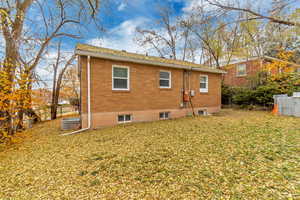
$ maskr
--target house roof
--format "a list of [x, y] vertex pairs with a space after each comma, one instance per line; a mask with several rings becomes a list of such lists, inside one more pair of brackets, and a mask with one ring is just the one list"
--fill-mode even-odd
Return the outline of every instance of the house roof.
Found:
[[219, 64], [223, 67], [229, 65], [241, 63], [249, 61], [261, 59], [270, 60], [278, 61], [289, 64], [290, 65], [297, 66], [295, 67], [300, 67], [300, 64], [295, 63], [287, 61], [282, 60], [274, 57], [268, 56], [261, 56], [263, 57], [253, 56], [255, 57], [243, 58], [233, 59], [229, 62], [224, 61]]
[[168, 67], [175, 68], [191, 70], [198, 71], [214, 73], [226, 73], [225, 71], [217, 69], [210, 68], [202, 65], [190, 62], [171, 59], [161, 58], [162, 57], [149, 56], [141, 54], [127, 52], [125, 51], [121, 51], [105, 48], [84, 44], [77, 44], [75, 52], [75, 54], [79, 55], [90, 56], [94, 57], [110, 59], [110, 60], [125, 61], [137, 63]]
[[264, 56], [263, 58], [271, 60], [278, 61], [291, 65], [298, 67], [300, 67], [300, 64], [295, 63], [283, 60], [273, 57], [269, 56]]

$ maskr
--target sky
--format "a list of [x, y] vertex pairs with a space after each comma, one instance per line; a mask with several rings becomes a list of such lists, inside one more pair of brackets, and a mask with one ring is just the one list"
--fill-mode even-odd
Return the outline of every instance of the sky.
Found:
[[[102, 0], [102, 7], [97, 18], [102, 21], [97, 22], [102, 25], [105, 31], [101, 31], [95, 27], [93, 23], [90, 24], [80, 30], [81, 34], [81, 38], [77, 39], [71, 38], [62, 38], [63, 45], [62, 49], [66, 52], [73, 53], [77, 43], [84, 43], [119, 50], [125, 50], [129, 52], [140, 53], [150, 53], [150, 55], [155, 55], [150, 47], [140, 47], [134, 40], [136, 35], [135, 31], [137, 27], [146, 28], [150, 27], [160, 29], [154, 26], [155, 22], [158, 18], [156, 10], [159, 4], [168, 4], [174, 11], [174, 17], [187, 15], [197, 6], [202, 4], [203, 0]], [[270, 0], [250, 0], [252, 8], [259, 6], [267, 10], [266, 8], [270, 7]], [[49, 79], [49, 70], [46, 70], [47, 63], [43, 62], [39, 65], [38, 71], [43, 80]], [[50, 62], [55, 58], [56, 52], [54, 48], [50, 49], [45, 58]], [[33, 10], [31, 17], [34, 20], [41, 20], [41, 15]], [[294, 0], [299, 2], [295, 4], [295, 7], [300, 7], [300, 0]], [[246, 0], [238, 0], [242, 3], [246, 3]], [[225, 2], [235, 0], [218, 0]], [[0, 38], [0, 44], [3, 44], [1, 37]], [[53, 7], [53, 1], [51, 0], [50, 3]], [[109, 1], [111, 3], [105, 3], [105, 1]], [[207, 10], [211, 7], [207, 6]], [[39, 29], [37, 26], [33, 28]]]
[[[95, 27], [93, 23], [87, 26], [87, 31], [85, 28], [82, 30], [80, 39], [68, 38], [63, 38], [63, 50], [66, 52], [74, 52], [77, 43], [82, 43], [120, 50], [125, 50], [129, 52], [140, 53], [146, 53], [152, 50], [153, 53], [153, 49], [145, 49], [145, 47], [140, 47], [134, 40], [136, 35], [135, 31], [138, 26], [143, 28], [150, 27], [158, 18], [155, 8], [161, 3], [167, 4], [174, 9], [174, 17], [184, 15], [187, 11], [188, 13], [197, 0], [163, 0], [165, 1], [157, 0], [110, 0], [110, 4], [103, 4], [98, 17], [101, 21], [99, 22], [105, 30], [101, 31]], [[45, 80], [48, 80], [49, 71], [44, 63], [38, 67], [40, 76]], [[55, 59], [56, 53], [54, 47], [46, 56], [50, 63]]]
[[[105, 32], [102, 32], [90, 25], [88, 31], [84, 33], [82, 38], [77, 40], [72, 39], [66, 40], [67, 45], [67, 49], [72, 50], [78, 42], [120, 50], [125, 50], [130, 52], [141, 53], [147, 52], [152, 49], [146, 49], [143, 47], [138, 46], [134, 40], [135, 36], [135, 31], [137, 27], [148, 28], [153, 26], [158, 18], [156, 10], [159, 4], [168, 4], [174, 11], [174, 17], [189, 14], [197, 5], [203, 5], [203, 0], [107, 0], [111, 3], [107, 4], [103, 3], [103, 7], [100, 12], [99, 17], [102, 20], [101, 23], [105, 29]], [[271, 0], [250, 0], [251, 4], [252, 8], [260, 7], [265, 10], [272, 5], [270, 3]], [[248, 2], [249, 0], [239, 0], [242, 4]], [[224, 2], [233, 1], [235, 0], [218, 0]], [[294, 6], [300, 7], [300, 2]], [[153, 28], [159, 28], [158, 26]]]
[[[114, 0], [111, 6], [107, 8], [100, 14], [103, 21], [103, 25], [106, 30], [104, 33], [98, 31], [92, 32], [84, 36], [86, 37], [78, 42], [87, 43], [93, 45], [116, 49], [120, 50], [124, 50], [132, 52], [143, 53], [146, 51], [143, 47], [139, 47], [134, 40], [135, 36], [135, 31], [137, 27], [143, 27], [141, 28], [150, 27], [153, 23], [158, 17], [155, 8], [163, 2], [159, 0]], [[163, 4], [169, 4], [174, 10], [174, 17], [181, 16], [190, 5], [194, 1], [190, 0], [185, 1], [183, 0], [165, 0]]]

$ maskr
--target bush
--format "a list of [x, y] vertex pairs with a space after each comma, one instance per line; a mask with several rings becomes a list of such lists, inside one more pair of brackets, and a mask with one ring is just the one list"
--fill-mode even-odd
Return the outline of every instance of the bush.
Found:
[[273, 83], [277, 85], [279, 90], [280, 90], [280, 93], [285, 94], [292, 95], [293, 91], [294, 92], [300, 91], [300, 73], [286, 73], [272, 77], [268, 80], [268, 84]]
[[281, 92], [278, 86], [279, 85], [277, 85], [273, 83], [268, 83], [270, 84], [263, 85], [256, 88], [256, 90], [253, 90], [253, 94], [254, 104], [264, 106], [268, 106], [268, 107], [272, 105], [274, 101], [273, 96], [277, 94], [281, 94]]
[[234, 88], [228, 86], [224, 84], [222, 84], [221, 92], [222, 94], [222, 104], [224, 105], [228, 105], [232, 103], [232, 98], [234, 95]]
[[253, 90], [246, 88], [235, 88], [235, 92], [233, 98], [233, 103], [239, 105], [251, 105], [255, 104], [255, 98], [254, 100]]
[[285, 73], [283, 74], [274, 76], [267, 79], [265, 83], [254, 88], [250, 89], [251, 88], [230, 87], [223, 84], [222, 87], [222, 104], [227, 105], [232, 103], [243, 107], [253, 105], [265, 106], [269, 107], [273, 105], [273, 95], [282, 94], [286, 94], [290, 95], [294, 92], [300, 91], [300, 73]]

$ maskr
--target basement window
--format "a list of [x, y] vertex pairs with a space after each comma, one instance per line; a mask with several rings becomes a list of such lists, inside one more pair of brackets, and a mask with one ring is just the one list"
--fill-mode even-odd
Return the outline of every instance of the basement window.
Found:
[[160, 112], [159, 115], [159, 119], [163, 120], [168, 119], [169, 119], [170, 115], [170, 112]]
[[169, 71], [160, 71], [160, 77], [159, 82], [160, 88], [171, 88], [171, 72]]
[[201, 116], [206, 116], [207, 115], [207, 111], [205, 110], [198, 110], [198, 115]]
[[114, 65], [112, 68], [112, 90], [129, 90], [129, 67], [123, 66]]
[[132, 115], [128, 114], [124, 114], [126, 115], [118, 115], [118, 123], [127, 123], [132, 121]]

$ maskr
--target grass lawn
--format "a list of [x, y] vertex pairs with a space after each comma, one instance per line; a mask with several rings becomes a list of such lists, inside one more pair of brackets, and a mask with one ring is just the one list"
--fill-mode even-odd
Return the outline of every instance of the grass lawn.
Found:
[[0, 151], [0, 199], [120, 199], [290, 199], [300, 199], [300, 119], [289, 117], [277, 117], [264, 112], [223, 110], [219, 115], [204, 117], [188, 118], [147, 123], [131, 124], [87, 132], [70, 136], [59, 136], [59, 121], [43, 123], [36, 126], [28, 132], [24, 142], [13, 145], [8, 149]]

